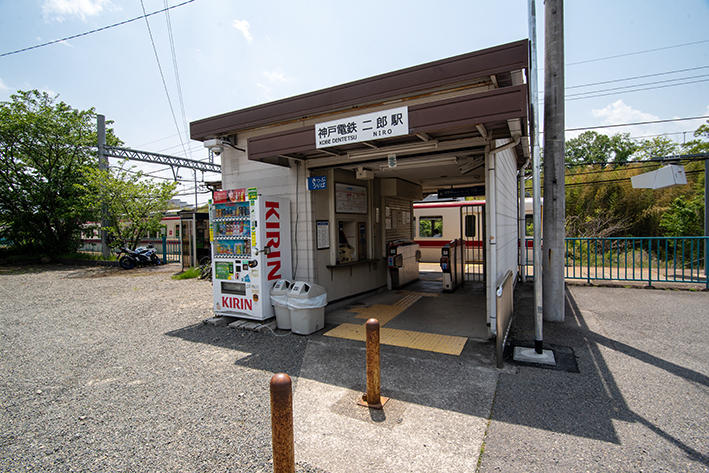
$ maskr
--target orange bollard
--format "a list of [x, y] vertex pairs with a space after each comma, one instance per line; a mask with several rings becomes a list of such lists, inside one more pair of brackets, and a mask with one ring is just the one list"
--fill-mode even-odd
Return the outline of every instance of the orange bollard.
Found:
[[380, 325], [377, 319], [371, 318], [366, 323], [366, 353], [367, 393], [362, 396], [362, 401], [357, 403], [363, 406], [374, 408], [381, 409], [388, 399], [381, 396], [380, 375]]
[[280, 373], [273, 376], [270, 382], [272, 429], [273, 467], [274, 473], [295, 473], [292, 394], [292, 384], [291, 379], [286, 373]]

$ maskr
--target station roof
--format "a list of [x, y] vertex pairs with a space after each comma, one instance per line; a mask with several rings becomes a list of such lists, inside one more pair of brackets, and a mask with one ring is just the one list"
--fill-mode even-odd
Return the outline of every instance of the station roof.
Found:
[[[210, 138], [228, 138], [248, 131], [249, 135], [247, 150], [249, 159], [276, 164], [286, 164], [290, 158], [306, 161], [308, 168], [376, 165], [391, 152], [404, 159], [426, 156], [455, 156], [454, 164], [459, 168], [484, 154], [485, 146], [490, 146], [492, 140], [510, 138], [519, 142], [515, 149], [520, 165], [529, 154], [528, 131], [529, 100], [526, 77], [529, 61], [529, 44], [527, 39], [468, 53], [268, 103], [226, 113], [192, 122], [190, 128], [192, 139], [203, 141]], [[409, 135], [317, 149], [315, 124], [336, 119], [340, 116], [362, 114], [385, 107], [409, 106]], [[417, 151], [417, 144], [426, 149], [425, 153]]]

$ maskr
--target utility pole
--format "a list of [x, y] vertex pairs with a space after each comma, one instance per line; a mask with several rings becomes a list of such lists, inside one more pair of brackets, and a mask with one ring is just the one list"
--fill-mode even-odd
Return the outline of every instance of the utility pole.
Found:
[[543, 232], [544, 236], [542, 281], [543, 287], [543, 319], [547, 321], [564, 322], [565, 312], [564, 249], [565, 239], [565, 121], [563, 0], [545, 0], [545, 37], [544, 122], [544, 187]]
[[[105, 115], [97, 115], [97, 137], [99, 170], [104, 171], [108, 171], [108, 158], [105, 153], [106, 140], [105, 119]], [[108, 243], [107, 233], [105, 229], [109, 224], [108, 217], [108, 210], [106, 202], [102, 202], [101, 229], [102, 256], [106, 261], [110, 256], [110, 249]]]

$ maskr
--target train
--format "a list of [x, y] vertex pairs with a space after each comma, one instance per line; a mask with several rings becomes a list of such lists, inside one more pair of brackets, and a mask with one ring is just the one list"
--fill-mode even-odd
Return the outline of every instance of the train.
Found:
[[[465, 241], [466, 263], [482, 263], [484, 258], [485, 222], [485, 200], [456, 200], [452, 201], [421, 201], [413, 203], [414, 215], [414, 242], [418, 244], [421, 252], [420, 262], [429, 263], [436, 263], [440, 261], [442, 247], [453, 240], [460, 238]], [[532, 238], [533, 198], [525, 198], [525, 235]], [[526, 244], [531, 246], [531, 241]]]

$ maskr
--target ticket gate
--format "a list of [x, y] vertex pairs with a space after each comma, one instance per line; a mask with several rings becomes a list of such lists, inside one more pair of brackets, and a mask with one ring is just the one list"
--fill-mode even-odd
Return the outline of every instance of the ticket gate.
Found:
[[410, 240], [399, 240], [389, 243], [387, 250], [388, 278], [388, 289], [397, 289], [419, 278], [419, 263], [421, 256], [419, 245]]
[[463, 243], [462, 239], [456, 239], [445, 245], [441, 250], [440, 264], [443, 276], [443, 292], [453, 292], [464, 282]]

